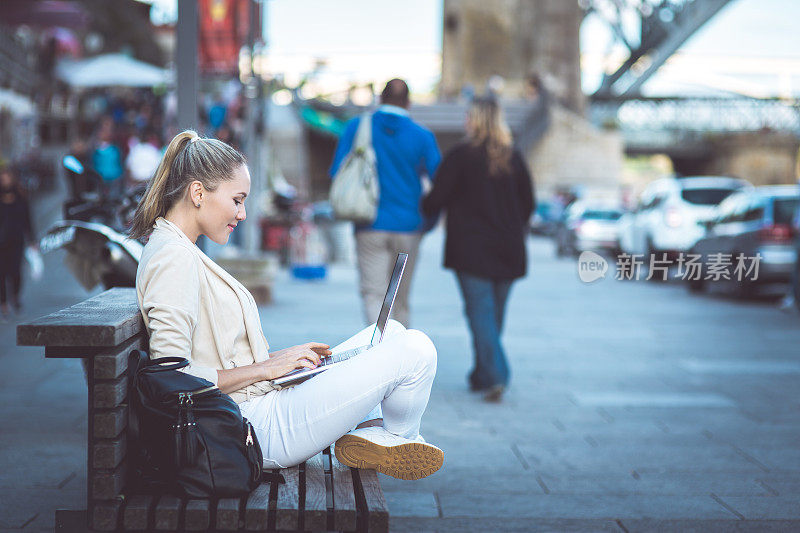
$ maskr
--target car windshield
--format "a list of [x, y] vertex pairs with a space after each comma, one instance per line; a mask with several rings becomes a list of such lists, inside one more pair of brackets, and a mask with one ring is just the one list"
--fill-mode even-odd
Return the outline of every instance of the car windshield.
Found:
[[782, 198], [774, 200], [774, 223], [779, 224], [790, 224], [793, 222], [796, 210], [800, 203], [800, 199], [796, 198]]
[[604, 220], [611, 221], [618, 220], [621, 216], [621, 212], [614, 210], [586, 210], [582, 215], [582, 219], [595, 220]]
[[717, 205], [736, 190], [732, 189], [726, 188], [694, 188], [692, 189], [684, 189], [682, 192], [682, 196], [683, 200], [689, 203], [700, 205]]

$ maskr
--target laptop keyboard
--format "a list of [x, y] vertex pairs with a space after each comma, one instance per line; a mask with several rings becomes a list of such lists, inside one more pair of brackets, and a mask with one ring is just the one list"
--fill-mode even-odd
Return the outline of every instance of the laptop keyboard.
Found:
[[276, 385], [285, 385], [299, 379], [307, 379], [306, 376], [310, 376], [320, 372], [322, 367], [327, 366], [344, 361], [369, 349], [373, 345], [365, 345], [351, 349], [342, 351], [322, 359], [320, 366], [314, 369], [296, 369], [273, 381]]
[[321, 365], [329, 365], [346, 360], [367, 350], [373, 346], [369, 345], [361, 346], [333, 354], [332, 355], [321, 360]]

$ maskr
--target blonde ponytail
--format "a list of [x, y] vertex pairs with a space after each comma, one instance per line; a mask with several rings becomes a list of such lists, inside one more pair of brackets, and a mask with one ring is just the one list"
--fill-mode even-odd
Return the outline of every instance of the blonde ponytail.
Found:
[[202, 138], [194, 131], [186, 130], [175, 136], [169, 144], [136, 210], [129, 232], [131, 238], [138, 239], [149, 235], [157, 218], [166, 215], [169, 210], [182, 196], [189, 184], [194, 181], [200, 181], [207, 190], [214, 191], [220, 182], [231, 179], [232, 173], [240, 166], [246, 164], [246, 160], [242, 154], [225, 143], [216, 139]]

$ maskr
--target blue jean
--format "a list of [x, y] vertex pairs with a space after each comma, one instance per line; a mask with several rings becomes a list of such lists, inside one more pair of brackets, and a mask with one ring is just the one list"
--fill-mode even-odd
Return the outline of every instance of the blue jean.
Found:
[[492, 280], [457, 271], [456, 273], [464, 303], [464, 310], [472, 335], [474, 355], [474, 367], [469, 375], [469, 381], [472, 388], [477, 390], [484, 389], [497, 385], [507, 386], [510, 373], [505, 353], [500, 341], [504, 320], [506, 305], [512, 282], [511, 280]]

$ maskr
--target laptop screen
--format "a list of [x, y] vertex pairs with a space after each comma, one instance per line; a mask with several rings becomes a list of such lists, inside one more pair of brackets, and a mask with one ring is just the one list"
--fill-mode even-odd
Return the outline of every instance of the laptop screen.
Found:
[[376, 327], [369, 345], [374, 345], [378, 343], [382, 340], [386, 324], [390, 315], [406, 263], [408, 256], [406, 253], [398, 253], [398, 254], [383, 303], [377, 320]]

